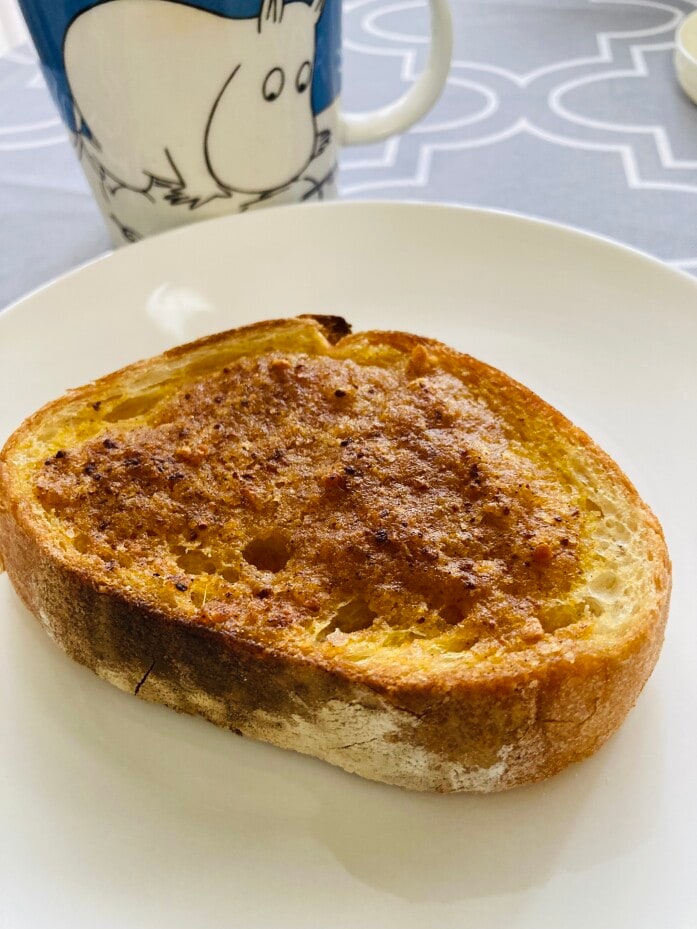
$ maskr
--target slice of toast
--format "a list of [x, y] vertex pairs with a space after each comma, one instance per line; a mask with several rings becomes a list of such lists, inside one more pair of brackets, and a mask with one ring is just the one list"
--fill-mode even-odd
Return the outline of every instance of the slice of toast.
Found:
[[366, 777], [414, 789], [494, 791], [541, 779], [594, 752], [624, 720], [658, 659], [668, 607], [671, 569], [660, 526], [616, 464], [566, 418], [503, 373], [434, 341], [396, 332], [349, 333], [347, 324], [331, 316], [260, 323], [198, 341], [137, 364], [67, 394], [30, 417], [10, 438], [0, 456], [0, 556], [18, 593], [55, 641], [72, 657], [118, 687], [244, 734], [316, 756]]

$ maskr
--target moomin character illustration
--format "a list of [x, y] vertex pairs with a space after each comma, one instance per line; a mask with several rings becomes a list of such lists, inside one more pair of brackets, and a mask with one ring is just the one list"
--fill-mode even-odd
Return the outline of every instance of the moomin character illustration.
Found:
[[[231, 19], [172, 0], [108, 0], [78, 15], [67, 31], [63, 49], [66, 72], [72, 96], [79, 148], [96, 172], [106, 197], [125, 189], [153, 200], [158, 190], [170, 206], [196, 209], [217, 199], [245, 195], [248, 202], [265, 198], [295, 182], [328, 142], [329, 132], [318, 132], [310, 101], [315, 49], [315, 27], [323, 10], [324, 0], [263, 1], [258, 18]], [[193, 36], [200, 54], [192, 55]]]

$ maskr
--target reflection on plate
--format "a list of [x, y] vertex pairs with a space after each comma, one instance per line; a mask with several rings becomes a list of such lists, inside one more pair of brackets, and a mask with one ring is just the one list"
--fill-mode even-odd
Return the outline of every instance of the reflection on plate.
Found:
[[453, 208], [411, 205], [343, 204], [277, 209], [205, 223], [132, 246], [44, 289], [0, 316], [0, 442], [34, 408], [64, 390], [185, 339], [262, 318], [307, 312], [340, 313], [358, 328], [402, 328], [442, 339], [507, 370], [571, 416], [618, 460], [663, 522], [674, 559], [675, 589], [667, 641], [659, 666], [624, 727], [597, 756], [542, 785], [490, 797], [415, 795], [362, 781], [313, 760], [242, 739], [123, 695], [62, 656], [18, 601], [5, 576], [0, 579], [0, 679], [2, 686], [0, 817], [3, 824], [0, 914], [12, 929], [35, 927], [246, 927], [465, 927], [688, 927], [697, 921], [697, 895], [692, 873], [697, 816], [692, 798], [696, 754], [691, 731], [697, 708], [694, 623], [697, 498], [692, 489], [697, 450], [697, 283], [644, 257], [588, 236], [519, 218]]

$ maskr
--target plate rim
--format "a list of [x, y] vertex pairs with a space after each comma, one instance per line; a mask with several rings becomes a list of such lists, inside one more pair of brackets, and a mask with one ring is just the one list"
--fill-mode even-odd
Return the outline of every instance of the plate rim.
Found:
[[[476, 217], [481, 216], [495, 216], [512, 220], [504, 225], [512, 231], [510, 248], [514, 249], [520, 235], [524, 235], [527, 228], [540, 231], [542, 235], [552, 235], [555, 241], [560, 241], [568, 250], [566, 261], [572, 264], [579, 263], [579, 252], [574, 250], [580, 245], [581, 250], [585, 244], [594, 243], [594, 248], [586, 252], [581, 251], [581, 260], [586, 261], [594, 255], [607, 255], [607, 266], [603, 268], [603, 275], [614, 276], [623, 287], [631, 288], [633, 284], [630, 276], [627, 280], [627, 273], [631, 273], [632, 267], [639, 273], [643, 268], [647, 274], [655, 276], [664, 271], [668, 273], [668, 277], [659, 277], [657, 281], [665, 280], [666, 290], [671, 286], [678, 287], [680, 279], [687, 279], [690, 287], [678, 292], [684, 296], [684, 310], [693, 316], [692, 310], [691, 295], [696, 295], [697, 279], [681, 269], [674, 268], [654, 256], [650, 255], [611, 239], [589, 232], [569, 226], [509, 211], [482, 209], [476, 207], [445, 203], [431, 203], [424, 201], [414, 201], [400, 202], [376, 200], [377, 201], [354, 201], [341, 203], [311, 204], [290, 207], [296, 212], [302, 211], [304, 217], [307, 209], [316, 210], [322, 207], [326, 213], [330, 210], [343, 212], [349, 210], [353, 212], [365, 211], [369, 215], [373, 215], [366, 207], [375, 208], [387, 205], [394, 216], [399, 210], [403, 216], [405, 208], [416, 213], [416, 207], [426, 207], [431, 215], [439, 213], [443, 216], [451, 216], [465, 213], [470, 218], [465, 227], [467, 236], [476, 228]], [[0, 342], [3, 338], [2, 317], [11, 313], [11, 320], [19, 324], [18, 328], [23, 332], [28, 328], [31, 332], [30, 314], [33, 300], [54, 300], [53, 296], [44, 296], [44, 291], [49, 291], [55, 287], [59, 287], [55, 299], [62, 303], [66, 292], [60, 290], [60, 286], [67, 286], [70, 294], [69, 286], [74, 276], [78, 277], [96, 265], [96, 277], [89, 279], [88, 287], [92, 288], [92, 280], [95, 286], [101, 286], [97, 283], [104, 280], [103, 274], [119, 274], [119, 269], [126, 269], [130, 268], [143, 269], [151, 280], [155, 275], [145, 269], [149, 263], [147, 259], [148, 253], [147, 248], [162, 249], [162, 254], [166, 255], [170, 250], [170, 246], [166, 244], [157, 246], [152, 243], [160, 239], [160, 235], [136, 244], [140, 246], [139, 254], [146, 248], [142, 258], [116, 258], [122, 253], [127, 255], [131, 253], [132, 249], [124, 248], [102, 254], [93, 258], [47, 282], [41, 285], [8, 306], [4, 311], [0, 311]], [[492, 904], [492, 912], [498, 913], [498, 896], [503, 896], [507, 893], [511, 900], [529, 901], [542, 901], [543, 909], [553, 904], [555, 909], [559, 908], [559, 913], [563, 912], [564, 904], [564, 898], [559, 890], [554, 889], [552, 903], [547, 904], [547, 891], [538, 889], [533, 882], [529, 888], [526, 884], [522, 889], [514, 889], [506, 891], [499, 891], [495, 894], [486, 895], [481, 898], [486, 900], [490, 896], [497, 901]], [[190, 238], [193, 243], [200, 241], [202, 236], [204, 241], [219, 240], [225, 241], [226, 231], [229, 227], [225, 225], [232, 220], [233, 216], [227, 216], [194, 224], [206, 228], [208, 223], [219, 223], [221, 228], [217, 230], [211, 230], [207, 233], [200, 232], [196, 233], [192, 231], [191, 226], [187, 226], [161, 234], [166, 237], [176, 235]], [[476, 919], [476, 910], [469, 911], [465, 900], [458, 899], [454, 901], [448, 901], [455, 919], [467, 922], [471, 918]], [[386, 904], [381, 897], [390, 894], [389, 885], [385, 888], [377, 888], [381, 898], [375, 901], [375, 905], [378, 912], [388, 914], [394, 912], [397, 918], [401, 918], [397, 915], [401, 910], [392, 910], [393, 902], [391, 898]], [[535, 287], [544, 286], [543, 282], [546, 275], [543, 257], [534, 263], [534, 273]], [[266, 210], [260, 212], [266, 219], [258, 221], [257, 234], [264, 228], [275, 221]], [[259, 906], [259, 916], [248, 917], [257, 926], [256, 919], [261, 919], [260, 926], [268, 919], [265, 908]], [[99, 267], [109, 259], [116, 262], [115, 268], [108, 272], [98, 271]], [[361, 886], [356, 892], [361, 908], [357, 911], [362, 914], [366, 896]], [[183, 269], [185, 273], [197, 262], [195, 248], [190, 251], [190, 262]], [[418, 907], [427, 907], [435, 912], [441, 912], [438, 905], [432, 900], [428, 903], [418, 903]], [[251, 875], [251, 882], [256, 885], [261, 886], [256, 864]], [[662, 701], [658, 698], [663, 695], [665, 691], [660, 695], [654, 693], [652, 701], [654, 709], [661, 708]], [[158, 925], [157, 916], [149, 914], [146, 919], [147, 925]], [[295, 908], [290, 911], [289, 920], [294, 926], [299, 909]], [[79, 912], [76, 924], [82, 925], [85, 918], [84, 914], [88, 910], [83, 908]], [[600, 870], [604, 873], [613, 867], [603, 860], [600, 865]], [[559, 873], [559, 866], [555, 864], [550, 867], [550, 875], [555, 876]], [[57, 912], [58, 919], [65, 918], [67, 908], [61, 907]], [[98, 877], [94, 885], [101, 890], [104, 886], [103, 879]], [[674, 887], [681, 887], [685, 892], [686, 884], [676, 879]], [[198, 874], [194, 872], [194, 887], [199, 886]], [[335, 880], [333, 866], [329, 871], [329, 880]], [[70, 893], [77, 885], [72, 883], [65, 885]], [[571, 892], [570, 900], [578, 899], [576, 891]], [[601, 248], [600, 252], [595, 250], [595, 246], [609, 246], [611, 249]], [[51, 309], [50, 305], [40, 302], [39, 307]], [[564, 845], [560, 840], [559, 845], [562, 855], [564, 855]], [[121, 914], [126, 913], [126, 908], [119, 908], [116, 913]], [[299, 834], [293, 830], [294, 834], [304, 837], [306, 833], [302, 829]], [[326, 919], [327, 915], [323, 909], [318, 914]], [[113, 899], [112, 892], [105, 895], [105, 899]], [[127, 780], [129, 784], [135, 783], [130, 774]], [[533, 924], [535, 909], [533, 905], [528, 912], [533, 914]], [[308, 916], [314, 918], [314, 912], [305, 914], [306, 921]], [[508, 247], [501, 249], [501, 254], [505, 256]], [[38, 333], [39, 340], [46, 338], [42, 333]], [[27, 312], [22, 316], [22, 310], [27, 304]], [[236, 886], [237, 879], [232, 879], [231, 886]], [[633, 262], [632, 256], [639, 259], [639, 264]], [[21, 913], [22, 925], [27, 917]], [[564, 315], [568, 317], [568, 306], [564, 310]], [[276, 773], [279, 769], [274, 765], [271, 769]], [[510, 793], [506, 795], [500, 795], [508, 799], [512, 797]], [[580, 770], [575, 770], [575, 777], [579, 776]], [[627, 264], [621, 264], [625, 260], [622, 255], [626, 256]], [[660, 313], [660, 306], [656, 306], [656, 312]], [[70, 305], [65, 308], [70, 314]], [[116, 697], [121, 696], [113, 692], [112, 696]], [[212, 239], [206, 240], [205, 237], [210, 235]], [[130, 900], [128, 890], [125, 896]], [[368, 922], [373, 925], [372, 917]], [[167, 913], [171, 913], [168, 904]], [[525, 926], [529, 925], [525, 917]], [[694, 307], [697, 311], [697, 300]], [[27, 925], [32, 921], [30, 916]], [[677, 274], [677, 278], [673, 278], [673, 274]], [[447, 921], [447, 911], [443, 910], [446, 916]], [[321, 228], [320, 222], [316, 228]], [[289, 242], [289, 248], [294, 247]], [[423, 909], [424, 914], [429, 910]], [[409, 220], [414, 223], [414, 218]], [[547, 872], [542, 872], [545, 877]], [[544, 886], [544, 881], [539, 882]], [[664, 784], [663, 778], [660, 784]], [[608, 796], [612, 793], [610, 789]], [[603, 895], [608, 892], [604, 890]], [[15, 315], [19, 312], [20, 316]], [[37, 338], [36, 334], [32, 337]]]
[[[471, 217], [482, 216], [507, 219], [521, 226], [533, 226], [539, 229], [566, 236], [571, 240], [601, 245], [617, 254], [635, 259], [644, 266], [672, 276], [697, 288], [697, 278], [683, 269], [674, 266], [654, 255], [639, 248], [588, 229], [519, 212], [496, 208], [486, 208], [448, 201], [368, 199], [364, 200], [344, 200], [340, 199], [330, 201], [288, 204], [254, 212], [255, 222], [272, 222], [275, 211], [279, 209], [296, 213], [345, 211], [360, 212], [386, 208], [390, 211], [424, 211], [446, 215], [465, 214]], [[216, 217], [170, 229], [133, 243], [101, 253], [40, 284], [0, 310], [0, 328], [4, 319], [15, 315], [34, 299], [97, 266], [127, 260], [119, 256], [145, 252], [177, 238], [200, 235], [202, 229], [223, 228], [232, 222], [244, 221], [244, 214], [237, 213]]]

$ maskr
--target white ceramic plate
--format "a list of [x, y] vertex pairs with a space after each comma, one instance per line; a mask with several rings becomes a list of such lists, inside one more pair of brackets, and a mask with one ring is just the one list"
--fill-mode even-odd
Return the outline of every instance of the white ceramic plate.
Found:
[[588, 236], [520, 218], [447, 207], [351, 204], [288, 208], [206, 223], [144, 242], [68, 276], [0, 316], [0, 442], [31, 410], [66, 389], [180, 341], [253, 320], [309, 312], [342, 313], [358, 327], [402, 328], [437, 337], [508, 370], [573, 418], [617, 458], [662, 520], [675, 563], [675, 590], [666, 643], [658, 668], [623, 728], [597, 756], [541, 785], [489, 797], [414, 795], [349, 776], [320, 762], [246, 740], [123, 694], [66, 659], [17, 600], [6, 577], [0, 578], [0, 795], [1, 851], [0, 922], [9, 929], [125, 929], [246, 929], [436, 927], [530, 929], [693, 929], [697, 923], [696, 860], [697, 584], [697, 283], [643, 256]]

